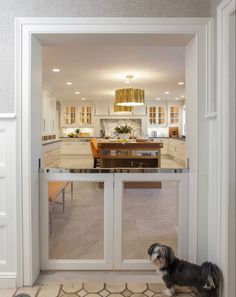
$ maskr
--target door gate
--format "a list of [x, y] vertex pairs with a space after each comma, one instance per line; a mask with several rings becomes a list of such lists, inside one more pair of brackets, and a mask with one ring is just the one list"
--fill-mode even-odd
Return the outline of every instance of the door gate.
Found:
[[157, 242], [171, 246], [177, 255], [188, 258], [188, 174], [186, 170], [159, 173], [139, 173], [116, 173], [94, 170], [78, 170], [74, 173], [53, 169], [40, 173], [41, 190], [40, 200], [41, 270], [110, 270], [114, 269], [121, 270], [152, 270], [153, 266], [148, 259], [147, 249], [152, 243]]

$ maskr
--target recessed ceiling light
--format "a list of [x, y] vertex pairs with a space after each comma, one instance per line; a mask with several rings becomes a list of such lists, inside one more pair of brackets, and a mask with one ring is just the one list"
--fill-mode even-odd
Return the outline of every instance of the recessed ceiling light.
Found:
[[178, 82], [178, 85], [184, 85], [184, 82]]
[[166, 93], [167, 95], [171, 93], [169, 91], [165, 91], [165, 95]]
[[156, 100], [160, 100], [159, 96], [157, 99], [156, 97]]
[[67, 85], [72, 85], [72, 82], [66, 82]]
[[75, 91], [76, 96], [77, 95], [81, 93], [79, 91]]
[[60, 72], [60, 69], [56, 68], [52, 69], [53, 72]]
[[86, 100], [86, 98], [82, 97], [84, 98], [81, 98], [82, 101]]
[[185, 98], [185, 95], [181, 95], [181, 98]]
[[176, 96], [175, 100], [179, 100], [178, 96], [177, 98]]

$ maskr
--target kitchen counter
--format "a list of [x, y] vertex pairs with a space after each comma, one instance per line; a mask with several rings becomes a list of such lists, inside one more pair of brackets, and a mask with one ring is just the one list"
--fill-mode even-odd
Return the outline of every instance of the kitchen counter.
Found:
[[181, 137], [177, 138], [173, 137], [168, 137], [162, 136], [164, 137], [149, 137], [147, 138], [156, 140], [161, 139], [172, 139], [176, 140], [185, 141], [186, 139]]

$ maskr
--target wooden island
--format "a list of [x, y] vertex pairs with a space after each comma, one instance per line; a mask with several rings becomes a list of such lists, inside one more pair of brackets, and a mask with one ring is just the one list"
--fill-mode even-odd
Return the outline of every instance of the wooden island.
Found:
[[160, 151], [164, 144], [151, 141], [139, 142], [117, 142], [111, 141], [113, 142], [99, 142], [98, 146], [100, 158], [100, 168], [114, 168], [133, 167], [140, 168], [138, 167], [153, 168], [157, 168], [161, 166], [161, 151]]

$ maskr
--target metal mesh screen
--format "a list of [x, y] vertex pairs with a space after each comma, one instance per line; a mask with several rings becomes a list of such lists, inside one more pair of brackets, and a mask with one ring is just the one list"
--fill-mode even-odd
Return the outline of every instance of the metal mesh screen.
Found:
[[104, 182], [66, 182], [49, 182], [48, 185], [49, 207], [49, 259], [84, 259], [92, 260], [104, 258]]
[[123, 182], [123, 203], [122, 226], [122, 260], [148, 259], [147, 251], [149, 246], [153, 243], [157, 242], [171, 246], [176, 254], [178, 254], [178, 226], [179, 222], [178, 213], [178, 197], [179, 183], [175, 181], [171, 181], [153, 182]]

